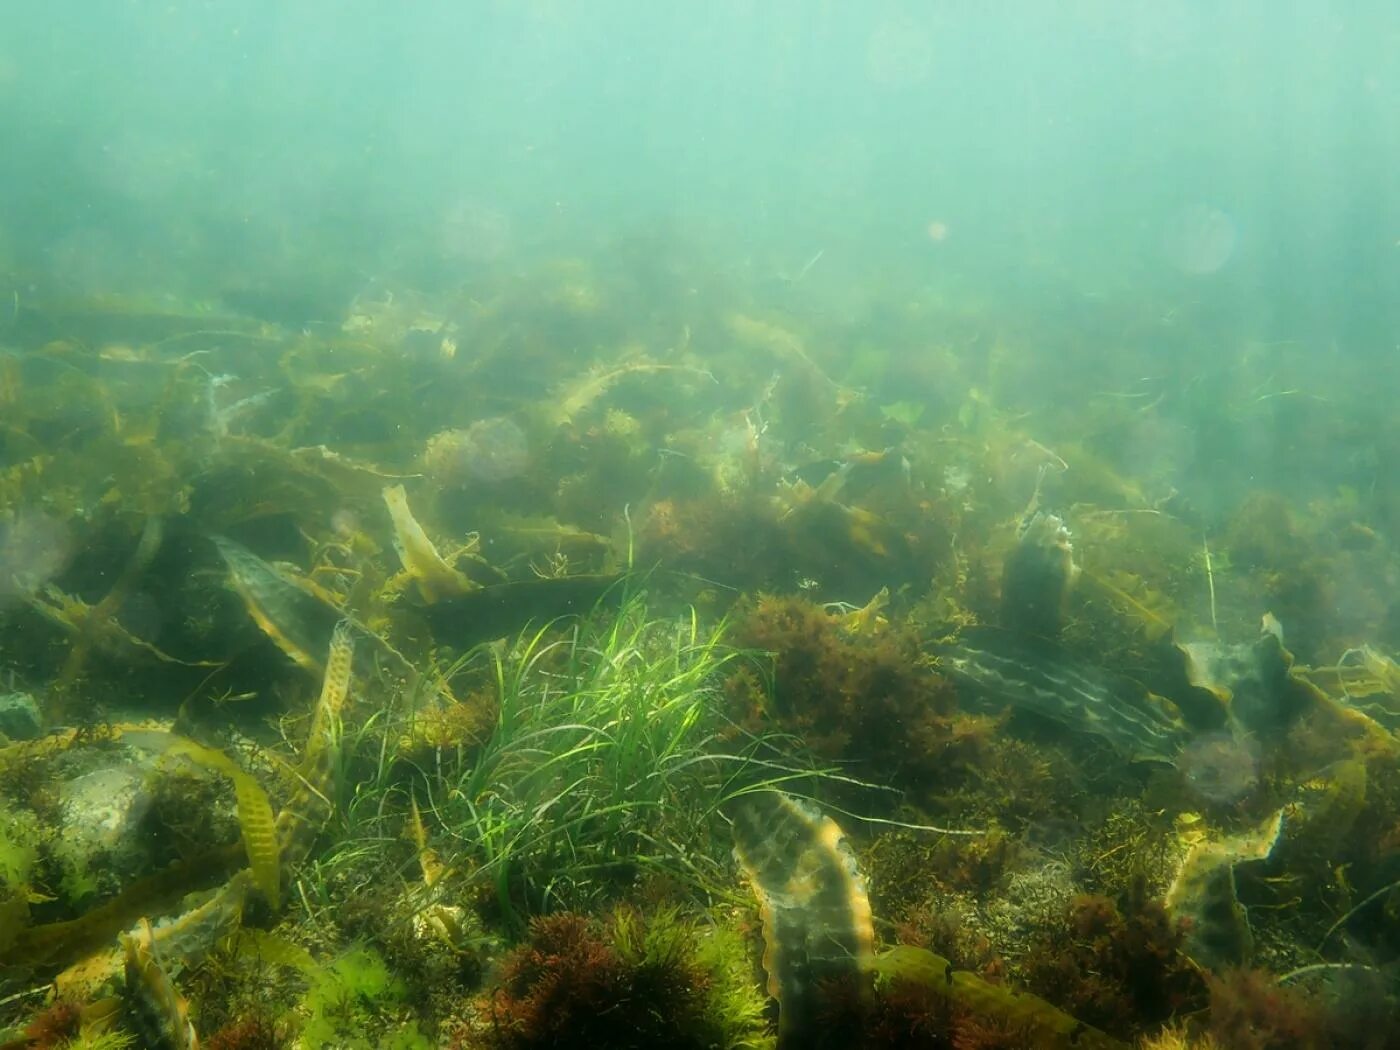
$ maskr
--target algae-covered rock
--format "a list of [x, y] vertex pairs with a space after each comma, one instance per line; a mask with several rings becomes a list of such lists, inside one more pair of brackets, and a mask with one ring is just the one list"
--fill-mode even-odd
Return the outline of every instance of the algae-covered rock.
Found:
[[140, 766], [119, 760], [72, 777], [59, 786], [60, 823], [52, 851], [62, 872], [61, 887], [65, 897], [74, 902], [99, 894], [114, 892], [131, 877], [145, 869], [151, 861], [151, 847], [140, 831], [152, 798], [144, 788], [145, 772]]

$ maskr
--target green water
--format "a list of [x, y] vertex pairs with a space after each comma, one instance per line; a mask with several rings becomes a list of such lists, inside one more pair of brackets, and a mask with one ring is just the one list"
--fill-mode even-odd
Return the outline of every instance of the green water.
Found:
[[1390, 1046], [1400, 870], [1400, 418], [1400, 14], [1383, 3], [996, 3], [260, 2], [14, 2], [0, 31], [0, 1044], [42, 1022], [81, 1046], [70, 1003], [118, 1011], [109, 1040], [179, 1047], [187, 1024], [229, 1046], [772, 1046], [1016, 1046], [1157, 1036], [1174, 1020], [1203, 1047]]

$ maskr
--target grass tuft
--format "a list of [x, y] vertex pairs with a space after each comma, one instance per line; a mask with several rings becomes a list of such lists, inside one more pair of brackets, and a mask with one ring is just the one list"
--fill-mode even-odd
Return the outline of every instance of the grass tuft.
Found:
[[489, 880], [504, 919], [522, 929], [527, 914], [558, 909], [585, 909], [622, 894], [649, 874], [689, 885], [711, 899], [736, 891], [727, 859], [731, 837], [720, 810], [746, 791], [799, 785], [815, 774], [800, 763], [783, 762], [782, 738], [755, 735], [736, 726], [723, 712], [717, 686], [726, 666], [743, 653], [723, 645], [723, 625], [705, 631], [692, 611], [681, 618], [653, 618], [642, 597], [633, 597], [617, 614], [581, 621], [561, 636], [555, 624], [524, 638], [509, 651], [481, 650], [467, 660], [489, 659], [500, 698], [495, 729], [479, 753], [444, 772], [432, 803], [437, 822], [472, 861], [476, 877]]

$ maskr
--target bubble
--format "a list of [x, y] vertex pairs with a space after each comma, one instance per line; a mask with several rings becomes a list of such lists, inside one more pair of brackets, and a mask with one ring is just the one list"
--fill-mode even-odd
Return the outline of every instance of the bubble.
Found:
[[934, 220], [929, 222], [926, 228], [926, 232], [929, 239], [936, 243], [946, 240], [950, 231], [948, 224], [941, 220]]
[[1215, 273], [1229, 261], [1236, 247], [1238, 235], [1234, 222], [1225, 212], [1206, 204], [1195, 204], [1180, 209], [1169, 218], [1163, 233], [1163, 248], [1165, 256], [1172, 265], [1183, 272], [1194, 275], [1204, 275]]
[[342, 539], [349, 539], [355, 536], [361, 529], [361, 524], [358, 516], [352, 509], [342, 508], [337, 510], [331, 515], [330, 524], [335, 534]]
[[424, 454], [425, 467], [438, 481], [447, 484], [460, 484], [468, 480], [499, 482], [522, 474], [529, 465], [529, 451], [527, 438], [519, 426], [509, 419], [496, 417], [477, 421], [467, 428], [442, 431], [430, 439]]
[[0, 523], [0, 609], [32, 594], [64, 569], [71, 554], [71, 540], [67, 526], [40, 511], [21, 512], [9, 523]]
[[1258, 783], [1259, 762], [1257, 748], [1248, 740], [1238, 740], [1229, 733], [1221, 731], [1203, 735], [1190, 743], [1178, 759], [1177, 765], [1189, 789], [1202, 798], [1212, 802], [1226, 804], [1238, 801], [1251, 792]]

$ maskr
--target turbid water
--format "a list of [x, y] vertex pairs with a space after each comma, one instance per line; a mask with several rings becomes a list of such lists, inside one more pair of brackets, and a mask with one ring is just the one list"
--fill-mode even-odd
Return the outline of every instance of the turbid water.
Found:
[[0, 1045], [8, 1047], [976, 1047], [1313, 1048], [1393, 1046], [1400, 944], [1400, 421], [1399, 15], [1381, 3], [948, 4], [447, 2], [229, 5], [175, 2], [15, 4], [0, 42]]

